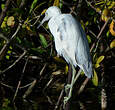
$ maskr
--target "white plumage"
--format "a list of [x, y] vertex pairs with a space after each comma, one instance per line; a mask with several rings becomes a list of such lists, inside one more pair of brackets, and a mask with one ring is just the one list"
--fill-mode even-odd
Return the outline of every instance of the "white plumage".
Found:
[[92, 64], [89, 47], [87, 39], [85, 34], [79, 22], [70, 14], [62, 14], [59, 8], [55, 6], [51, 6], [53, 7], [49, 7], [45, 13], [45, 17], [44, 18], [38, 27], [39, 28], [44, 22], [49, 20], [48, 25], [50, 30], [54, 37], [55, 47], [58, 55], [63, 56], [67, 63], [71, 64], [72, 66], [73, 71], [72, 72], [72, 77], [71, 84], [67, 84], [64, 90], [69, 89], [69, 92], [68, 97], [64, 97], [64, 106], [71, 97], [72, 92], [72, 88], [76, 80], [80, 73], [76, 75], [76, 72], [74, 67], [78, 66], [77, 65], [84, 71], [85, 75], [89, 78], [91, 78], [92, 74]]
[[45, 13], [45, 17], [42, 21], [40, 25], [44, 23], [45, 21], [49, 20], [48, 25], [50, 30], [54, 37], [55, 45], [56, 50], [59, 55], [64, 57], [64, 58], [67, 62], [75, 66], [76, 67], [77, 65], [84, 71], [85, 75], [89, 78], [91, 78], [92, 74], [92, 63], [89, 48], [87, 39], [85, 34], [79, 22], [70, 14], [62, 14], [59, 8], [55, 6], [51, 6], [53, 7], [48, 8], [46, 12]]

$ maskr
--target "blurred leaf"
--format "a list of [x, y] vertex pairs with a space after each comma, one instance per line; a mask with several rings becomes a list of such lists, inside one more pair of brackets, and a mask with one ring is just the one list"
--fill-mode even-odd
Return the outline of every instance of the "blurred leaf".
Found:
[[55, 0], [53, 6], [57, 6], [58, 8], [59, 4], [59, 0]]
[[65, 63], [65, 61], [61, 58], [56, 56], [54, 57], [53, 57], [55, 61], [61, 63]]
[[47, 2], [48, 1], [45, 1], [41, 3], [35, 7], [34, 11], [39, 8]]
[[101, 9], [100, 8], [96, 8], [96, 12], [101, 12]]
[[99, 65], [101, 64], [97, 63], [95, 64], [95, 68], [97, 68], [101, 66]]
[[114, 48], [115, 46], [115, 38], [110, 44], [110, 48]]
[[12, 46], [9, 47], [12, 51], [13, 47]]
[[1, 25], [1, 28], [5, 28], [6, 26], [6, 22], [4, 20]]
[[97, 60], [95, 65], [95, 69], [96, 68], [100, 67], [100, 63], [103, 61], [104, 57], [105, 56], [100, 56]]
[[80, 22], [83, 29], [84, 30], [85, 30], [84, 23], [82, 19]]
[[59, 7], [62, 8], [63, 4], [63, 0], [60, 0], [60, 2]]
[[97, 59], [96, 63], [98, 64], [101, 63], [104, 59], [105, 56], [101, 56]]
[[21, 9], [19, 8], [14, 8], [13, 7], [12, 12], [16, 12], [13, 14], [17, 16], [17, 13], [21, 15], [26, 13]]
[[6, 55], [6, 59], [9, 60], [10, 56], [8, 55]]
[[89, 21], [88, 20], [85, 24], [86, 26], [89, 25]]
[[10, 54], [11, 52], [11, 50], [7, 50], [9, 51], [6, 53]]
[[26, 26], [26, 28], [27, 30], [32, 32], [31, 28], [29, 27], [31, 26]]
[[96, 86], [98, 86], [98, 77], [96, 71], [94, 69], [94, 75], [92, 79], [93, 84]]
[[39, 0], [34, 0], [31, 6], [29, 13], [33, 12], [32, 11], [35, 7], [38, 1]]
[[88, 12], [88, 15], [92, 15], [92, 17], [95, 13], [95, 11], [91, 10]]
[[69, 73], [68, 72], [68, 65], [66, 65], [65, 68], [65, 74]]
[[82, 69], [81, 74], [82, 75], [84, 75], [84, 71]]
[[108, 8], [108, 9], [112, 9], [115, 5], [115, 1], [109, 1], [107, 5], [109, 5]]
[[93, 56], [93, 61], [95, 62], [97, 55], [97, 54], [96, 52]]
[[1, 4], [1, 9], [3, 10], [5, 6], [5, 4]]
[[115, 36], [115, 29], [114, 31], [115, 27], [115, 23], [113, 19], [110, 25], [110, 29], [109, 30], [112, 35]]
[[8, 25], [6, 25], [8, 17], [6, 16], [4, 19], [4, 20], [1, 25], [1, 28], [4, 28]]
[[7, 25], [12, 27], [12, 25], [13, 27], [15, 23], [14, 18], [15, 17], [12, 16], [8, 17], [7, 24]]
[[41, 54], [47, 51], [41, 48], [32, 48], [30, 49], [36, 52]]
[[110, 14], [110, 10], [107, 8], [106, 8], [102, 11], [101, 18], [102, 20], [106, 22], [111, 15]]
[[6, 97], [3, 101], [2, 107], [8, 107], [8, 104], [10, 104], [10, 99], [9, 101]]
[[106, 2], [104, 0], [99, 2], [98, 2], [94, 5], [98, 5], [103, 4]]
[[106, 34], [107, 38], [108, 38], [110, 34], [110, 32], [108, 30]]
[[16, 37], [16, 39], [20, 45], [22, 43], [21, 39], [18, 37]]
[[45, 38], [42, 34], [39, 34], [40, 39], [43, 46], [45, 49], [48, 45], [47, 42]]
[[88, 43], [91, 43], [91, 37], [88, 35], [87, 34]]

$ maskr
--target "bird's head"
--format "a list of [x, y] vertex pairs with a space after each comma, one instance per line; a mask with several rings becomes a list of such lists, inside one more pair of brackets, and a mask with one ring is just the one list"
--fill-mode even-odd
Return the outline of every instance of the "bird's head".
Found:
[[39, 28], [44, 22], [49, 20], [53, 17], [58, 16], [60, 13], [61, 15], [61, 10], [57, 7], [56, 6], [52, 6], [48, 8], [45, 13], [45, 16], [37, 28]]

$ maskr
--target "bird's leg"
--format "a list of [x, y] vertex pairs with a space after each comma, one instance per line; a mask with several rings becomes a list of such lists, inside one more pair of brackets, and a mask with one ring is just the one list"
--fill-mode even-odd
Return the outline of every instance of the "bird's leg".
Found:
[[65, 87], [65, 91], [67, 94], [67, 89], [69, 89], [69, 92], [67, 97], [64, 97], [64, 107], [65, 105], [71, 97], [72, 95], [72, 91], [74, 83], [74, 82], [76, 71], [73, 65], [72, 66], [72, 77], [71, 84], [67, 84]]
[[80, 69], [74, 79], [74, 84], [80, 75], [82, 71], [82, 69]]

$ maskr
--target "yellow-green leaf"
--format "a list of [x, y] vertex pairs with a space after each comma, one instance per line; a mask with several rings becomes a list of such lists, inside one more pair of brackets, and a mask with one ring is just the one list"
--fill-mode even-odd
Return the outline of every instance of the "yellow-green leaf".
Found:
[[115, 1], [112, 1], [112, 4], [111, 2], [109, 7], [108, 5], [108, 9], [112, 9], [115, 5]]
[[101, 64], [97, 63], [95, 64], [95, 68], [97, 68], [101, 66], [99, 65]]
[[8, 17], [6, 16], [4, 19], [4, 20], [1, 25], [1, 28], [5, 28], [6, 26], [7, 21]]
[[92, 79], [93, 84], [96, 86], [98, 86], [98, 77], [96, 71], [94, 69], [94, 75]]
[[55, 0], [53, 6], [57, 6], [58, 8], [59, 4], [59, 0]]
[[6, 59], [8, 59], [9, 61], [10, 56], [8, 55], [6, 55]]
[[55, 61], [61, 63], [65, 63], [63, 59], [56, 56], [57, 57], [53, 57]]
[[107, 8], [105, 8], [102, 12], [101, 18], [103, 21], [107, 21], [111, 14], [110, 15], [110, 10]]
[[44, 9], [41, 13], [42, 16], [46, 11], [48, 9]]
[[110, 48], [114, 48], [115, 46], [115, 39], [111, 42], [110, 47]]
[[65, 68], [65, 74], [69, 73], [68, 72], [68, 65], [66, 65]]
[[105, 56], [101, 56], [97, 59], [96, 64], [98, 64], [103, 61]]
[[87, 34], [88, 43], [91, 43], [91, 37], [88, 35]]

